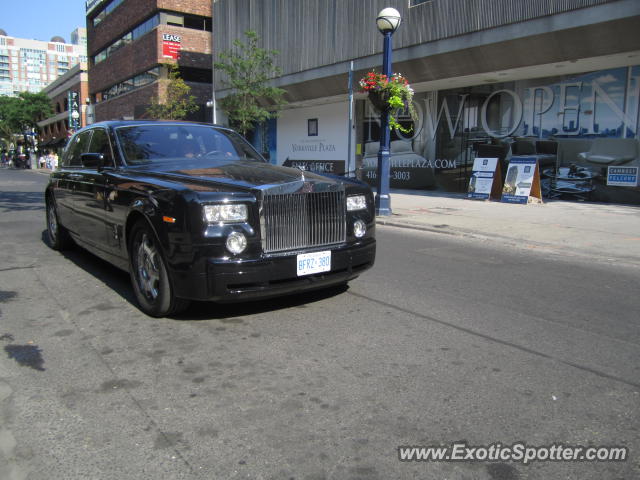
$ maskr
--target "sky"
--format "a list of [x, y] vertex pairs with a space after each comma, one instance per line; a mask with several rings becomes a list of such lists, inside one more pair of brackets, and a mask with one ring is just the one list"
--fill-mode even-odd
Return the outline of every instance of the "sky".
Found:
[[71, 32], [77, 28], [86, 26], [85, 5], [85, 0], [0, 0], [0, 29], [4, 30], [8, 36], [45, 41], [49, 41], [53, 36], [60, 36], [70, 43]]

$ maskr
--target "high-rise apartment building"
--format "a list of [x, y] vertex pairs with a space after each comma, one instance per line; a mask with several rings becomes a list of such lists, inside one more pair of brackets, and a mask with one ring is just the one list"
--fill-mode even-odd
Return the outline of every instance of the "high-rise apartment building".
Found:
[[123, 118], [143, 118], [152, 98], [163, 94], [167, 76], [167, 63], [177, 64], [182, 78], [189, 85], [201, 108], [192, 118], [198, 120], [205, 120], [208, 114], [205, 104], [211, 97], [211, 0], [87, 0], [87, 31], [90, 99], [93, 105], [96, 121]]
[[14, 96], [23, 91], [38, 92], [79, 63], [86, 61], [86, 47], [80, 44], [66, 43], [62, 37], [57, 36], [52, 38], [49, 42], [37, 40], [12, 37], [8, 35], [6, 31], [0, 29], [0, 95]]
[[75, 45], [80, 45], [86, 49], [87, 45], [87, 29], [83, 27], [79, 27], [71, 33], [71, 43]]

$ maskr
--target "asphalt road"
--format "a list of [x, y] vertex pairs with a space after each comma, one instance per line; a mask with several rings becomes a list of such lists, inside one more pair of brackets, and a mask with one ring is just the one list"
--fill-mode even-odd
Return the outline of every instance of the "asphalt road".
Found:
[[[0, 479], [294, 479], [298, 480], [389, 479], [509, 480], [522, 479], [640, 479], [640, 307], [638, 267], [551, 257], [433, 233], [380, 227], [377, 265], [345, 289], [252, 304], [234, 305], [197, 304], [177, 319], [152, 319], [137, 311], [127, 275], [79, 249], [61, 255], [46, 247], [42, 193], [47, 178], [35, 172], [0, 169]], [[475, 446], [521, 442], [531, 445], [628, 446], [630, 458], [624, 462], [535, 462], [527, 465], [509, 461], [443, 462], [399, 462], [397, 446], [449, 445], [456, 441]]]

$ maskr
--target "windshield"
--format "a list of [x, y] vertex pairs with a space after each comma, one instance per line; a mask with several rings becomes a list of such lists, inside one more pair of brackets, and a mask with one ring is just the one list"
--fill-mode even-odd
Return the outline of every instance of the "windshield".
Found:
[[184, 159], [218, 159], [228, 161], [246, 160], [264, 162], [261, 156], [237, 133], [203, 125], [177, 124], [163, 124], [146, 124], [120, 127], [116, 128], [116, 135], [126, 162], [130, 165], [143, 165], [167, 160]]

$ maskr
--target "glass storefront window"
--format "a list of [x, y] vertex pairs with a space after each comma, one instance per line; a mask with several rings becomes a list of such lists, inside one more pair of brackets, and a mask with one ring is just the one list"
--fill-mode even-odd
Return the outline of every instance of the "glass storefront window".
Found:
[[[391, 188], [430, 189], [464, 193], [468, 188], [473, 162], [476, 157], [488, 156], [501, 158], [505, 171], [507, 162], [514, 157], [534, 156], [540, 168], [543, 193], [552, 198], [570, 198], [640, 204], [640, 188], [636, 185], [640, 164], [640, 146], [638, 140], [640, 81], [640, 65], [561, 77], [525, 80], [414, 94], [414, 105], [419, 117], [415, 123], [400, 111], [396, 114], [404, 127], [412, 125], [414, 129], [407, 135], [394, 130], [391, 137]], [[359, 102], [358, 141], [364, 180], [375, 186], [380, 131], [378, 115], [367, 100]]]

